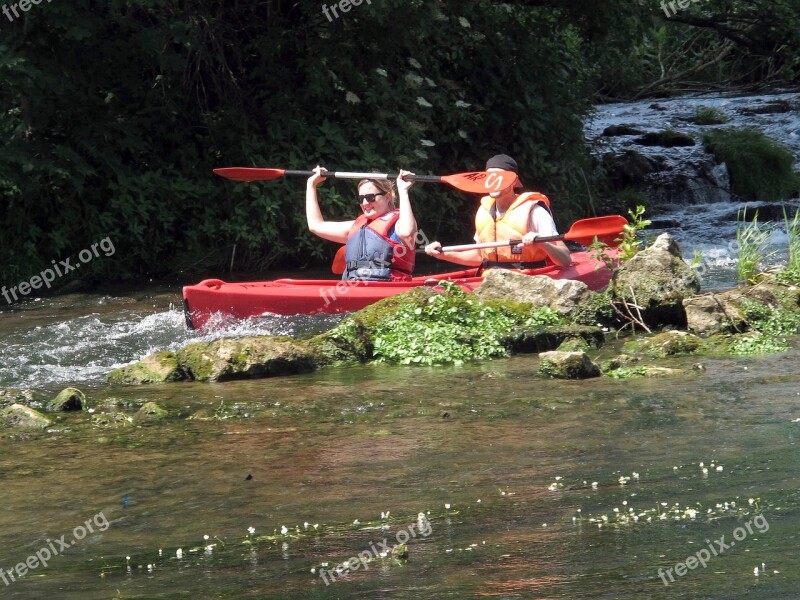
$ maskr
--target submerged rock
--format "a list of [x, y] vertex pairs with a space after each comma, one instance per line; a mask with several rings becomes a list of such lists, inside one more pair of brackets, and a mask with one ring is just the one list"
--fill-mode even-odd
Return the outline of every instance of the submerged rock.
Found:
[[497, 299], [513, 301], [519, 303], [528, 303], [535, 307], [548, 307], [563, 315], [570, 315], [578, 305], [588, 299], [592, 292], [585, 283], [573, 280], [556, 280], [544, 275], [530, 276], [507, 269], [490, 269], [485, 274], [484, 279], [479, 288], [474, 292], [475, 296], [483, 300]]
[[512, 353], [539, 353], [553, 351], [557, 349], [568, 340], [575, 345], [598, 348], [603, 345], [605, 336], [600, 327], [556, 325], [533, 328], [523, 328], [509, 335], [505, 343]]
[[600, 369], [589, 357], [585, 352], [565, 352], [553, 351], [551, 352], [545, 352], [540, 354], [539, 374], [547, 377], [563, 379], [583, 379], [601, 376]]
[[88, 408], [87, 400], [85, 394], [76, 388], [67, 388], [62, 391], [48, 403], [48, 410], [55, 412], [80, 411], [84, 410]]
[[156, 402], [146, 402], [141, 408], [134, 417], [134, 422], [137, 424], [145, 424], [155, 422], [166, 419], [169, 415], [168, 411], [162, 408]]
[[114, 384], [142, 384], [161, 383], [184, 380], [186, 376], [180, 368], [175, 353], [166, 351], [161, 351], [150, 355], [135, 364], [116, 369], [108, 375], [107, 382]]
[[282, 338], [265, 336], [234, 339], [226, 339], [210, 342], [188, 344], [177, 353], [177, 359], [181, 369], [195, 381], [221, 381], [248, 378], [257, 378], [308, 372], [314, 369], [315, 356], [309, 348], [288, 338]]
[[633, 315], [642, 319], [647, 326], [657, 327], [665, 325], [672, 325], [685, 328], [687, 323], [683, 300], [696, 294], [700, 289], [699, 277], [682, 259], [679, 246], [669, 234], [661, 234], [652, 245], [638, 253], [617, 272], [612, 283], [615, 297], [628, 305]]
[[133, 418], [128, 416], [123, 413], [109, 412], [92, 415], [91, 421], [93, 425], [103, 428], [111, 428], [126, 427], [132, 424]]
[[624, 352], [631, 354], [642, 354], [651, 358], [663, 358], [673, 356], [681, 356], [694, 354], [705, 347], [704, 343], [699, 337], [684, 331], [668, 331], [653, 336], [626, 342], [623, 347]]
[[0, 427], [7, 427], [22, 430], [42, 430], [52, 425], [52, 421], [34, 409], [20, 404], [15, 404], [0, 411]]

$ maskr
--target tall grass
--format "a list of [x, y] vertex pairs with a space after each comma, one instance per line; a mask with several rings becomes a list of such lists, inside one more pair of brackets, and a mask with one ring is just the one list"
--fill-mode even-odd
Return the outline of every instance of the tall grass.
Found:
[[737, 227], [736, 238], [738, 246], [737, 259], [737, 274], [739, 282], [747, 284], [755, 284], [762, 268], [762, 264], [776, 252], [767, 250], [768, 241], [772, 231], [771, 226], [758, 223], [758, 215], [757, 211], [751, 222], [744, 221], [746, 212], [743, 208], [737, 215]]
[[800, 209], [796, 210], [793, 219], [789, 218], [788, 214], [784, 207], [784, 220], [786, 232], [789, 239], [789, 249], [788, 261], [786, 267], [782, 272], [778, 274], [778, 280], [783, 283], [793, 285], [800, 285]]

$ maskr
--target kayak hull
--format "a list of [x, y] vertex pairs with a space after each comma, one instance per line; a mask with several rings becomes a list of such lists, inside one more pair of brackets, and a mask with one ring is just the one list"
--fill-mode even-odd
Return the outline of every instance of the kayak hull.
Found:
[[[329, 313], [333, 314], [358, 310], [385, 298], [400, 294], [420, 286], [435, 286], [442, 281], [451, 281], [466, 291], [474, 291], [481, 283], [484, 277], [476, 276], [477, 268], [427, 276], [420, 276], [404, 282], [382, 282], [353, 280], [287, 279], [259, 282], [228, 283], [217, 279], [210, 279], [183, 288], [184, 308], [187, 326], [191, 329], [203, 329], [214, 315], [236, 319], [245, 319], [268, 314], [288, 315]], [[587, 252], [574, 252], [571, 266], [563, 268], [552, 266], [520, 272], [530, 275], [544, 275], [552, 278], [583, 281], [591, 289], [597, 291], [604, 289], [610, 280], [611, 273], [604, 263], [593, 258]]]

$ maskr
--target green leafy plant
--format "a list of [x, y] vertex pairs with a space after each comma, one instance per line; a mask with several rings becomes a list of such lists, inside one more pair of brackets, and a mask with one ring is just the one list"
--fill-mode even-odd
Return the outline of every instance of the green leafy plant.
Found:
[[632, 219], [623, 228], [621, 239], [619, 246], [619, 254], [620, 260], [625, 261], [629, 260], [638, 253], [643, 242], [639, 235], [642, 230], [651, 225], [651, 221], [643, 218], [645, 211], [645, 207], [639, 204], [635, 209], [627, 211]]
[[460, 364], [470, 360], [494, 358], [508, 355], [503, 341], [514, 326], [514, 320], [497, 309], [486, 305], [464, 292], [456, 285], [444, 282], [445, 292], [431, 297], [423, 307], [410, 305], [404, 306], [377, 328], [372, 338], [375, 358], [380, 362], [427, 365], [450, 364]]
[[745, 210], [740, 210], [737, 215], [737, 226], [736, 239], [738, 247], [737, 256], [737, 275], [740, 282], [747, 284], [756, 284], [762, 264], [776, 252], [767, 250], [768, 241], [772, 232], [771, 227], [758, 223], [758, 212], [750, 222], [745, 221]]
[[785, 227], [789, 243], [788, 261], [785, 269], [777, 275], [778, 282], [788, 285], [800, 285], [800, 210], [796, 210], [793, 218], [789, 219], [788, 214], [784, 208], [784, 219]]
[[729, 345], [729, 351], [734, 354], [742, 355], [772, 353], [784, 351], [789, 348], [786, 337], [796, 334], [800, 328], [800, 312], [788, 310], [780, 307], [774, 307], [752, 300], [744, 300], [740, 306], [750, 326], [751, 332], [747, 334], [733, 337]]

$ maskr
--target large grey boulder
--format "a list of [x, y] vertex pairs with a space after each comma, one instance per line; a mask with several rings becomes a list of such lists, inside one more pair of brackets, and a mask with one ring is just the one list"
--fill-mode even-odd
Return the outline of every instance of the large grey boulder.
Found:
[[570, 315], [578, 304], [586, 300], [592, 293], [584, 282], [572, 280], [556, 280], [544, 275], [531, 276], [507, 269], [489, 269], [484, 275], [484, 279], [479, 288], [475, 291], [475, 295], [481, 299], [499, 299], [531, 304], [535, 307], [548, 307], [564, 315]]
[[624, 301], [635, 316], [640, 316], [647, 326], [657, 327], [667, 325], [674, 325], [682, 328], [686, 326], [686, 314], [683, 304], [683, 300], [697, 294], [701, 288], [697, 274], [683, 261], [678, 243], [668, 234], [661, 234], [651, 246], [641, 251], [619, 269], [612, 282], [614, 295], [618, 306]]

